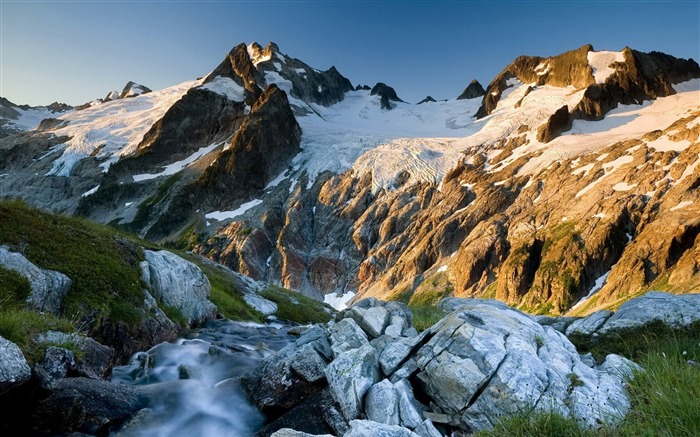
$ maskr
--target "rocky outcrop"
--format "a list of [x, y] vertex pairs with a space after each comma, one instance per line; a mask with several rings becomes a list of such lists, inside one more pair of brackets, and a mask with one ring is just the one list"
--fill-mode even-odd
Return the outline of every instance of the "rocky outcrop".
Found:
[[8, 269], [14, 270], [29, 280], [31, 288], [31, 294], [27, 297], [27, 302], [36, 312], [47, 312], [56, 315], [60, 315], [62, 302], [72, 285], [72, 280], [62, 273], [51, 270], [42, 269], [33, 264], [21, 254], [9, 251], [6, 247], [0, 247], [0, 265]]
[[380, 96], [380, 104], [381, 108], [387, 110], [391, 110], [392, 106], [391, 102], [404, 102], [397, 95], [395, 90], [391, 87], [379, 81], [370, 91], [370, 95], [376, 95]]
[[194, 264], [168, 251], [156, 251], [144, 250], [145, 261], [141, 263], [143, 281], [149, 285], [156, 295], [163, 303], [176, 309], [183, 315], [189, 324], [200, 323], [209, 318], [213, 318], [216, 314], [216, 307], [208, 299], [211, 292], [209, 281], [202, 271]]
[[582, 100], [571, 111], [571, 119], [600, 120], [610, 110], [621, 104], [639, 104], [643, 101], [676, 94], [671, 85], [700, 76], [700, 66], [693, 60], [678, 59], [658, 52], [644, 53], [625, 48], [621, 52], [624, 62], [613, 62], [614, 72], [601, 83], [596, 83], [588, 58], [589, 52], [593, 52], [592, 45], [585, 45], [580, 48], [552, 57], [545, 58], [528, 56], [519, 57], [499, 74], [488, 86], [481, 106], [476, 115], [477, 119], [489, 115], [495, 108], [505, 90], [513, 86], [513, 81], [536, 86], [549, 85], [559, 87], [572, 86], [576, 89], [585, 89]]
[[673, 329], [685, 328], [700, 321], [700, 294], [676, 295], [660, 292], [648, 292], [642, 296], [623, 303], [618, 310], [614, 312], [603, 310], [595, 312], [584, 318], [579, 319], [570, 324], [566, 330], [566, 336], [576, 336], [593, 337], [617, 332], [632, 331], [658, 323]]
[[149, 93], [153, 91], [151, 89], [143, 85], [138, 84], [130, 80], [125, 86], [120, 94], [119, 93], [119, 98], [123, 98], [134, 97], [139, 95]]
[[[256, 404], [283, 417], [296, 415], [296, 406], [314, 393], [310, 381], [315, 381], [317, 391], [327, 387], [335, 402], [320, 408], [339, 410], [347, 424], [345, 431], [337, 432], [338, 426], [326, 424], [328, 430], [338, 435], [410, 435], [433, 436], [452, 432], [471, 432], [492, 428], [501, 416], [529, 409], [554, 412], [577, 419], [583, 426], [592, 428], [621, 419], [630, 407], [624, 388], [626, 376], [637, 366], [620, 356], [609, 355], [604, 364], [598, 367], [590, 361], [583, 362], [575, 348], [563, 334], [548, 326], [542, 326], [532, 317], [493, 301], [482, 302], [476, 299], [450, 300], [442, 307], [455, 310], [419, 336], [409, 325], [409, 312], [399, 304], [367, 299], [337, 315], [336, 322], [325, 328], [313, 327], [296, 342], [268, 359], [257, 369], [243, 379], [248, 394]], [[318, 355], [313, 365], [292, 368], [297, 359]], [[399, 326], [403, 329], [390, 330], [390, 326]], [[298, 429], [305, 432], [319, 432], [308, 429]]]
[[31, 375], [31, 370], [21, 350], [17, 345], [0, 336], [0, 396], [16, 387], [21, 385], [29, 380]]
[[484, 96], [486, 92], [481, 84], [475, 79], [470, 82], [470, 83], [457, 98], [457, 100], [472, 99]]
[[537, 140], [543, 143], [547, 143], [549, 142], [561, 134], [561, 133], [570, 129], [572, 125], [572, 119], [569, 113], [568, 106], [564, 105], [549, 117], [548, 121], [538, 129], [537, 136]]
[[418, 105], [426, 103], [435, 102], [437, 101], [431, 96], [428, 96], [424, 98], [424, 99], [417, 103]]

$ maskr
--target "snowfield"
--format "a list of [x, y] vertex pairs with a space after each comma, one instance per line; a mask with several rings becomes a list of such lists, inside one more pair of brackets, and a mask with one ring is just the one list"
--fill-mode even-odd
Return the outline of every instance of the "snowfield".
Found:
[[105, 160], [101, 165], [104, 172], [121, 157], [134, 152], [136, 148], [153, 124], [163, 116], [167, 110], [191, 88], [198, 85], [200, 81], [189, 81], [166, 89], [123, 99], [114, 100], [60, 117], [67, 125], [54, 131], [55, 135], [72, 137], [64, 145], [62, 155], [54, 161], [51, 169], [46, 175], [69, 176], [73, 168], [80, 160], [92, 155]]

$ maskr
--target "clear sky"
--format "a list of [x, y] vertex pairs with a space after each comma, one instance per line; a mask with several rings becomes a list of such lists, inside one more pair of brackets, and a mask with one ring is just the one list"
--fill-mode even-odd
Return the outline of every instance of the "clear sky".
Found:
[[679, 57], [700, 59], [700, 1], [597, 1], [579, 2], [557, 1], [457, 1], [443, 2], [403, 1], [80, 1], [0, 1], [0, 95], [18, 104], [40, 105], [58, 101], [76, 105], [106, 95], [109, 90], [120, 90], [129, 79], [157, 89], [205, 75], [215, 67], [232, 47], [241, 42], [277, 43], [283, 53], [300, 59], [315, 68], [326, 69], [333, 65], [354, 83], [373, 85], [380, 80], [393, 86], [403, 99], [414, 103], [429, 94], [438, 99], [455, 98], [473, 77], [485, 85], [512, 60], [521, 54], [550, 56], [591, 43], [596, 50], [618, 50], [627, 46], [643, 51], [659, 50]]

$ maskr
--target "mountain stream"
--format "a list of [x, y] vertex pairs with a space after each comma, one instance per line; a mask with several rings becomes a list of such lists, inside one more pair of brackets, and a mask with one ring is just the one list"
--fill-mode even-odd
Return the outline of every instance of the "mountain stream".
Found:
[[148, 401], [148, 408], [138, 413], [122, 431], [113, 435], [133, 437], [168, 437], [201, 436], [234, 437], [251, 436], [264, 425], [265, 417], [247, 400], [237, 378], [252, 369], [265, 357], [279, 350], [295, 339], [288, 332], [290, 326], [279, 323], [261, 324], [217, 320], [211, 321], [188, 337], [172, 343], [162, 343], [145, 352], [137, 353], [127, 365], [116, 367], [113, 371], [112, 382], [140, 386], [145, 390]]

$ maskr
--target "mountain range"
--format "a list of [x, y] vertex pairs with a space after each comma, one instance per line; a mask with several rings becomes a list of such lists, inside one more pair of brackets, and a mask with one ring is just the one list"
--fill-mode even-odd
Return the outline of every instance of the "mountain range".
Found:
[[552, 57], [520, 56], [485, 87], [473, 80], [457, 98], [439, 102], [429, 96], [418, 104], [404, 102], [389, 84], [354, 85], [334, 67], [321, 71], [283, 53], [277, 45], [239, 44], [205, 77], [156, 91], [130, 81], [122, 91], [74, 108], [59, 103], [35, 109], [0, 100], [0, 197], [20, 198], [42, 209], [85, 217], [132, 231], [150, 240], [198, 253], [248, 276], [338, 304], [367, 296], [430, 305], [447, 296], [495, 298], [532, 313], [585, 314], [601, 308], [610, 308], [651, 289], [678, 292], [700, 292], [700, 68], [696, 62], [657, 52], [643, 53], [626, 47], [619, 51], [596, 51], [589, 45]]

